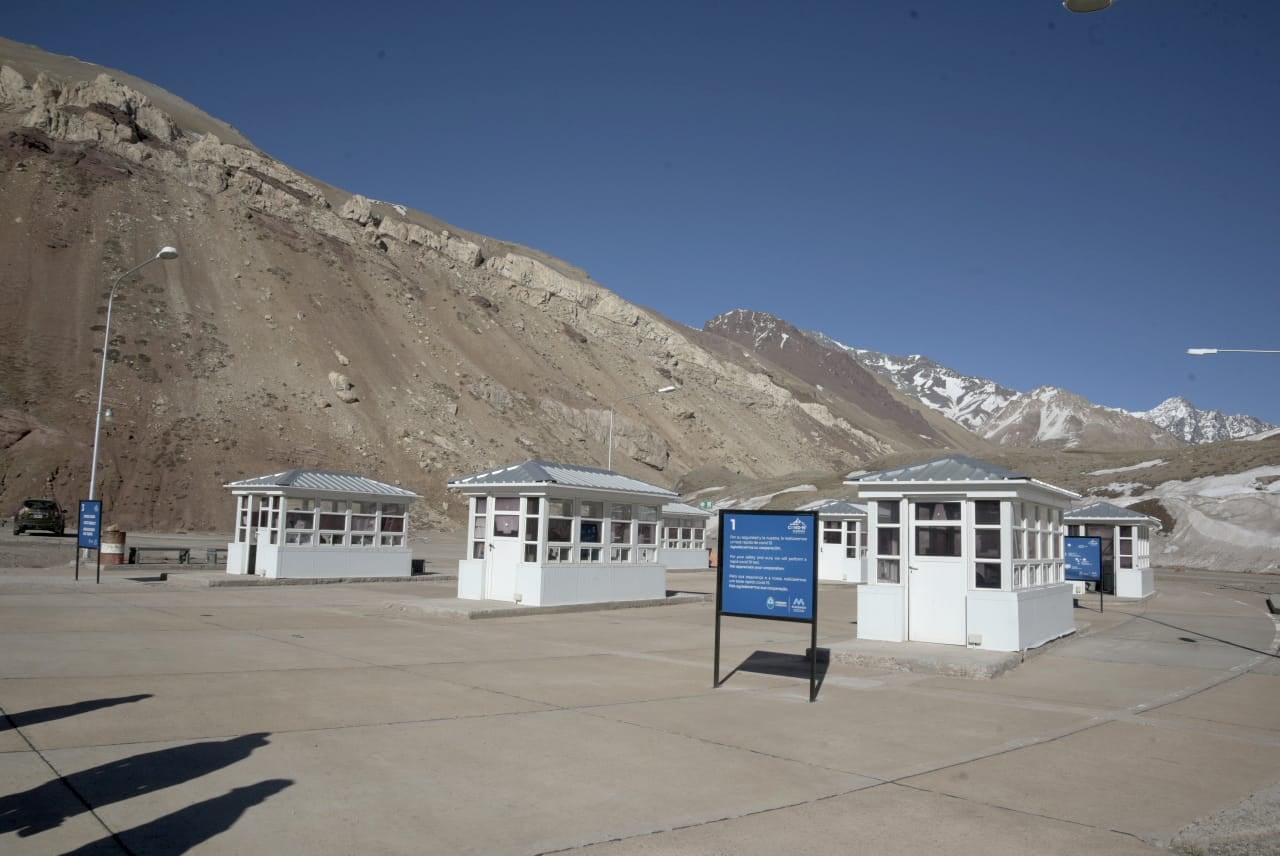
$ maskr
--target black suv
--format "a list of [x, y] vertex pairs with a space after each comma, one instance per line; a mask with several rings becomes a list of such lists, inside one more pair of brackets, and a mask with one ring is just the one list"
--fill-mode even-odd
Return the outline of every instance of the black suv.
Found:
[[44, 499], [26, 499], [21, 508], [14, 514], [13, 521], [14, 534], [18, 535], [25, 531], [38, 530], [46, 531], [63, 536], [65, 528], [65, 513], [56, 501]]

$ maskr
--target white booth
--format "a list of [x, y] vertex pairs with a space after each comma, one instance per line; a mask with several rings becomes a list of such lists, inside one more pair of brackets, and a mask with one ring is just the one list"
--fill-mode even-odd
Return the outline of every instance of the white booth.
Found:
[[[1063, 517], [1067, 535], [1097, 537], [1101, 539], [1101, 590], [1119, 597], [1140, 599], [1154, 595], [1154, 576], [1150, 564], [1150, 532], [1160, 528], [1160, 522], [1150, 516], [1104, 501], [1099, 501], [1067, 512]], [[1083, 593], [1085, 583], [1076, 583], [1078, 593]]]
[[668, 570], [707, 570], [710, 566], [710, 557], [706, 537], [707, 521], [713, 514], [709, 511], [679, 502], [662, 505], [662, 540], [660, 560]]
[[228, 546], [227, 567], [228, 574], [258, 575], [270, 578], [361, 578], [412, 575], [412, 553], [408, 541], [408, 510], [419, 495], [403, 488], [353, 474], [297, 469], [226, 484], [236, 499], [235, 538]]
[[941, 643], [1001, 651], [1025, 650], [1074, 632], [1072, 583], [1064, 581], [1062, 516], [1078, 494], [967, 456], [949, 456], [891, 470], [846, 476], [846, 484], [856, 488], [859, 500], [867, 502], [870, 531], [868, 584], [858, 590], [858, 637], [865, 639]]
[[470, 498], [467, 553], [458, 566], [458, 598], [504, 601], [536, 606], [655, 599], [666, 597], [666, 567], [660, 556], [659, 530], [662, 506], [678, 497], [675, 492], [603, 469], [533, 460], [451, 481], [448, 486]]
[[846, 500], [832, 499], [800, 506], [800, 510], [816, 511], [819, 517], [819, 532], [817, 577], [821, 581], [830, 581], [860, 583], [866, 582], [867, 524], [867, 507]]

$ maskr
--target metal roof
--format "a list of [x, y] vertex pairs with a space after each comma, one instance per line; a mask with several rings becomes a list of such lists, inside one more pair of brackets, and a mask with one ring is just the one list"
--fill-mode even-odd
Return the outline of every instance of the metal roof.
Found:
[[276, 488], [291, 487], [330, 493], [368, 494], [410, 498], [421, 498], [412, 491], [359, 475], [317, 470], [292, 469], [287, 471], [228, 483], [224, 487], [233, 489]]
[[1129, 523], [1144, 522], [1160, 525], [1159, 520], [1148, 515], [1105, 501], [1097, 501], [1085, 506], [1069, 511], [1063, 514], [1064, 521], [1072, 522], [1085, 521], [1120, 521]]
[[865, 506], [844, 499], [829, 499], [800, 506], [797, 510], [815, 511], [822, 515], [867, 516], [867, 510]]
[[1029, 477], [1011, 470], [964, 455], [954, 455], [932, 459], [924, 462], [886, 470], [848, 477], [848, 481], [869, 482], [959, 482], [1019, 480], [1030, 481]]
[[453, 480], [448, 483], [450, 489], [468, 488], [478, 486], [515, 486], [554, 485], [595, 490], [642, 494], [674, 498], [679, 496], [676, 492], [629, 477], [610, 470], [535, 460], [529, 460], [522, 463]]
[[668, 503], [663, 505], [661, 510], [663, 515], [679, 515], [705, 517], [711, 517], [713, 512], [684, 503], [680, 502]]

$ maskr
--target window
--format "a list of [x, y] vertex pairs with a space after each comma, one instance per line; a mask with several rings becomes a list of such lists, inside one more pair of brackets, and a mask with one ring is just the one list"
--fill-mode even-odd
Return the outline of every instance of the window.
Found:
[[494, 497], [493, 532], [494, 537], [511, 538], [519, 537], [520, 529], [520, 497]]
[[935, 557], [961, 557], [961, 502], [918, 502], [914, 504], [916, 525], [915, 534], [916, 554], [920, 556]]
[[348, 502], [341, 500], [319, 500], [318, 505], [318, 527], [320, 531], [317, 543], [322, 546], [342, 546], [346, 544]]
[[632, 543], [631, 506], [624, 504], [610, 504], [610, 545], [628, 545]]
[[488, 497], [475, 497], [473, 501], [472, 546], [471, 553], [472, 559], [483, 559], [485, 555], [487, 532]]
[[538, 561], [540, 510], [540, 502], [538, 497], [529, 497], [525, 499], [524, 562], [534, 563]]
[[[286, 511], [286, 529], [296, 531], [313, 531], [316, 527], [316, 502], [311, 499], [289, 498], [287, 502]], [[310, 540], [302, 542], [286, 538], [286, 543], [310, 543]]]
[[1002, 566], [1001, 559], [1001, 502], [994, 500], [975, 500], [974, 505], [974, 588], [1001, 589]]
[[1133, 534], [1134, 527], [1130, 526], [1119, 526], [1118, 555], [1118, 567], [1125, 569], [1130, 569], [1134, 567], [1133, 560], [1134, 556], [1133, 547], [1134, 543]]
[[[602, 540], [603, 518], [603, 503], [596, 501], [584, 501], [580, 503], [579, 541], [584, 544], [600, 544]], [[596, 549], [596, 558], [591, 561], [598, 561], [599, 551]], [[583, 550], [584, 561], [589, 560], [584, 557], [587, 551]]]
[[900, 504], [896, 502], [876, 502], [877, 576], [878, 582], [893, 583], [900, 583], [901, 532], [900, 527]]
[[380, 513], [380, 542], [382, 546], [403, 546], [406, 521], [405, 517], [407, 509], [403, 503], [382, 503]]
[[837, 545], [843, 543], [843, 521], [837, 520], [827, 520], [822, 522], [823, 533], [822, 534], [824, 544]]

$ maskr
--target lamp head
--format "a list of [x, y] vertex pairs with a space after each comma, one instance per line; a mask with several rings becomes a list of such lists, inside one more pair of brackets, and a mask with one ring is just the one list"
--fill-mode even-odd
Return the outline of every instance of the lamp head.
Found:
[[1217, 348], [1187, 348], [1187, 354], [1192, 355], [1211, 355], [1219, 353]]
[[1113, 4], [1114, 0], [1064, 0], [1063, 5], [1068, 11], [1075, 13], [1088, 13], [1103, 10], [1108, 8]]
[[156, 256], [157, 259], [166, 260], [170, 260], [178, 257], [179, 254], [177, 248], [170, 246], [164, 246], [159, 251]]

